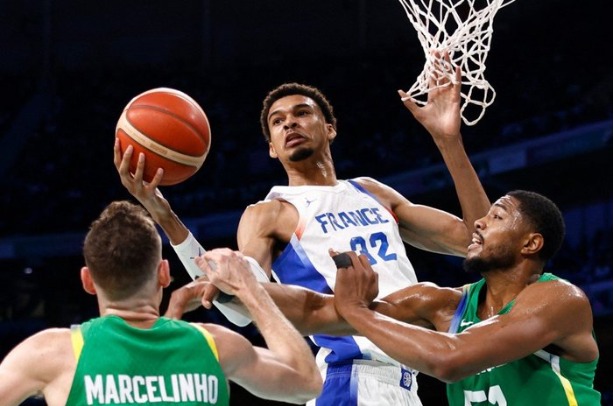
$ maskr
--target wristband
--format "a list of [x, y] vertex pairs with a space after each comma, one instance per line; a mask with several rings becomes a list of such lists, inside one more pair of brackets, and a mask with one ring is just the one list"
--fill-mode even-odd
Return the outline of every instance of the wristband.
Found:
[[196, 240], [190, 231], [188, 236], [184, 241], [177, 245], [171, 245], [186, 270], [192, 279], [195, 280], [204, 275], [201, 269], [196, 265], [195, 261], [196, 257], [203, 255], [206, 251]]
[[[196, 240], [190, 231], [188, 236], [182, 243], [175, 245], [171, 245], [186, 270], [192, 279], [194, 280], [205, 275], [202, 271], [195, 262], [196, 257], [203, 255], [206, 251]], [[231, 302], [234, 296], [220, 292], [217, 297], [213, 302], [217, 309], [231, 322], [240, 327], [247, 326], [252, 320], [235, 308], [242, 306]]]
[[[195, 262], [195, 258], [204, 254], [207, 251], [200, 245], [190, 231], [188, 237], [182, 242], [176, 245], [170, 244], [175, 251], [184, 267], [193, 280], [205, 275]], [[242, 327], [247, 326], [252, 320], [245, 316], [242, 312], [243, 305], [232, 302], [235, 296], [220, 291], [213, 303], [220, 312], [230, 321], [236, 325]], [[258, 282], [270, 282], [266, 273], [255, 259], [247, 256], [245, 258], [250, 265], [251, 270]]]

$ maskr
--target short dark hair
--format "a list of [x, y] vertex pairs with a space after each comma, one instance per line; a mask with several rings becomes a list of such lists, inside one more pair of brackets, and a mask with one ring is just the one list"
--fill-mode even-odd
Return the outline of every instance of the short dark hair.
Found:
[[273, 103], [284, 97], [292, 95], [300, 95], [305, 96], [313, 100], [319, 107], [325, 119], [326, 123], [331, 124], [336, 131], [337, 129], [337, 120], [334, 114], [332, 105], [321, 91], [314, 87], [297, 83], [285, 83], [270, 91], [264, 99], [260, 117], [261, 128], [266, 141], [269, 142], [271, 138], [268, 125], [268, 117], [269, 111]]
[[539, 258], [546, 262], [552, 258], [557, 253], [561, 246], [565, 235], [565, 224], [562, 213], [554, 202], [539, 193], [521, 190], [514, 190], [506, 194], [516, 199], [519, 203], [519, 210], [523, 217], [543, 236], [544, 242], [543, 247], [539, 253]]
[[153, 221], [144, 208], [127, 201], [116, 201], [109, 204], [91, 225], [84, 241], [83, 252], [85, 262], [90, 270], [94, 282], [104, 290], [106, 295], [112, 300], [121, 300], [131, 296], [148, 282], [153, 276], [161, 259], [162, 251], [161, 239]]

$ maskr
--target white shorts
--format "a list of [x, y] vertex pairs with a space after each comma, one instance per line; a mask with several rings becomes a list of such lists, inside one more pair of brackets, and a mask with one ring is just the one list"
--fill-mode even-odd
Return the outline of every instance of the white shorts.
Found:
[[307, 403], [308, 406], [381, 406], [385, 405], [406, 406], [421, 406], [422, 404], [418, 396], [417, 372], [402, 367], [375, 361], [355, 360], [354, 362], [340, 365], [330, 365], [320, 370], [324, 381], [323, 391], [319, 397]]

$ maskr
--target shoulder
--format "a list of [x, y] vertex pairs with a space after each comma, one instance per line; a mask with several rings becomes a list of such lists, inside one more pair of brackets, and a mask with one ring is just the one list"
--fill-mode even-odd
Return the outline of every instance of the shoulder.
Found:
[[383, 183], [371, 177], [363, 177], [359, 177], [348, 180], [354, 182], [358, 184], [362, 187], [369, 191], [377, 191], [384, 188], [391, 188]]
[[58, 350], [71, 345], [71, 330], [67, 328], [49, 328], [41, 331], [24, 340], [23, 344], [33, 348], [35, 350], [44, 351]]
[[238, 233], [242, 233], [246, 232], [252, 234], [257, 233], [261, 235], [282, 238], [288, 235], [292, 234], [298, 222], [298, 213], [295, 207], [291, 204], [282, 200], [275, 199], [273, 200], [259, 202], [248, 206], [244, 211], [240, 220]]
[[405, 204], [410, 202], [406, 198], [393, 188], [371, 177], [358, 177], [353, 180], [367, 191], [375, 196], [383, 205], [388, 206], [394, 209], [396, 207], [403, 202]]
[[9, 404], [16, 404], [27, 397], [43, 394], [50, 404], [64, 404], [76, 366], [76, 361], [72, 349], [69, 329], [48, 329], [39, 332], [24, 340], [9, 352], [0, 365], [0, 397]]
[[275, 216], [281, 212], [288, 204], [288, 203], [278, 199], [271, 199], [273, 200], [262, 201], [252, 204], [248, 205], [244, 211], [242, 218], [246, 217], [249, 218], [269, 218]]
[[520, 293], [516, 301], [518, 303], [524, 301], [538, 301], [545, 307], [553, 304], [557, 304], [561, 306], [566, 306], [581, 307], [590, 306], [589, 300], [583, 290], [577, 286], [564, 279], [555, 277], [535, 282], [531, 284]]
[[593, 316], [590, 301], [581, 288], [563, 279], [553, 279], [532, 283], [519, 294], [510, 313], [514, 312], [524, 325], [533, 325], [542, 327], [541, 336], [547, 338], [549, 342], [558, 348], [562, 355], [579, 362], [586, 362], [594, 360], [598, 355], [598, 349], [593, 334]]
[[68, 366], [75, 366], [75, 362], [70, 329], [64, 328], [51, 328], [39, 332], [29, 337], [16, 346], [9, 354], [10, 358], [17, 362], [22, 368], [35, 370], [38, 374], [47, 377], [49, 381], [53, 375], [58, 375]]
[[554, 279], [552, 280], [534, 282], [521, 291], [515, 300], [515, 304], [510, 311], [511, 315], [517, 315], [523, 320], [533, 319], [539, 321], [543, 327], [557, 338], [570, 334], [574, 334], [582, 331], [591, 332], [593, 325], [593, 317], [590, 303], [584, 292], [577, 286], [563, 279]]

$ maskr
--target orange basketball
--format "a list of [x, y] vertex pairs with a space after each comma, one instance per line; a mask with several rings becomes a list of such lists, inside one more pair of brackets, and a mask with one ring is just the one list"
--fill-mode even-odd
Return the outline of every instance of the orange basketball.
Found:
[[209, 121], [205, 113], [196, 101], [183, 92], [168, 88], [156, 88], [140, 94], [131, 100], [124, 109], [116, 127], [116, 136], [119, 140], [121, 152], [124, 153], [129, 144], [135, 149], [130, 163], [130, 172], [135, 174], [139, 153], [145, 153], [144, 181], [151, 181], [159, 167], [165, 170], [160, 185], [175, 185], [187, 179], [196, 173], [202, 165], [209, 151], [211, 141]]

